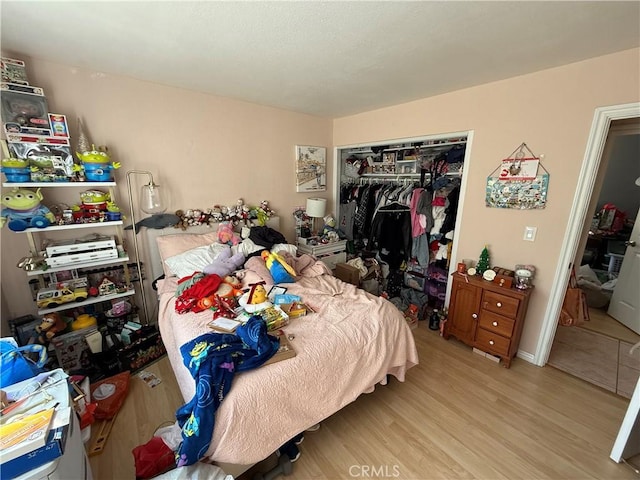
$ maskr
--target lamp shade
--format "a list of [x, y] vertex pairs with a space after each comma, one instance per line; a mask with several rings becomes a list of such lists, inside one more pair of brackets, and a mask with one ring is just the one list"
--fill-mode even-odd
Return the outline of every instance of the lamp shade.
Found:
[[140, 193], [140, 207], [145, 213], [154, 214], [163, 213], [167, 208], [163, 197], [163, 189], [158, 185], [152, 182], [142, 187]]
[[319, 218], [324, 217], [326, 210], [326, 199], [322, 198], [308, 198], [306, 204], [306, 214], [310, 217], [315, 218]]

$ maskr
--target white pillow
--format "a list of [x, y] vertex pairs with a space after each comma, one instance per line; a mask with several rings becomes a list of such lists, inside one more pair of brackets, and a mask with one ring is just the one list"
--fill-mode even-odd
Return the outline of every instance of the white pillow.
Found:
[[231, 247], [232, 251], [232, 254], [236, 254], [238, 252], [242, 252], [246, 258], [253, 253], [257, 251], [265, 250], [265, 247], [255, 244], [252, 240], [247, 238], [237, 245]]
[[195, 272], [200, 272], [208, 265], [213, 262], [219, 253], [219, 251], [213, 244], [195, 248], [174, 256], [167, 258], [165, 262], [173, 274], [180, 278], [190, 276]]
[[284, 243], [286, 244], [274, 244], [271, 250], [272, 253], [278, 253], [284, 251], [290, 254], [294, 257], [296, 257], [297, 253], [297, 246], [292, 244], [288, 244]]

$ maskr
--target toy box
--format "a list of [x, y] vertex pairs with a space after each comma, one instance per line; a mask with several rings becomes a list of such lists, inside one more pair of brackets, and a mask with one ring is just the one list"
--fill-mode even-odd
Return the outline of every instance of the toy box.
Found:
[[47, 102], [42, 89], [38, 87], [2, 82], [0, 88], [2, 92], [1, 100], [1, 114], [5, 132], [32, 135], [51, 136], [51, 128], [49, 122]]
[[82, 371], [91, 367], [91, 352], [85, 338], [87, 335], [96, 331], [96, 327], [90, 327], [54, 337], [51, 342], [54, 346], [59, 365], [65, 372]]
[[21, 60], [4, 57], [0, 57], [0, 62], [1, 80], [4, 82], [23, 85], [28, 85], [28, 82], [25, 62]]
[[22, 159], [28, 159], [31, 170], [31, 181], [39, 182], [70, 181], [74, 176], [74, 163], [70, 143], [68, 138], [46, 136], [42, 137], [30, 135], [8, 134], [7, 138], [9, 151], [12, 157]]

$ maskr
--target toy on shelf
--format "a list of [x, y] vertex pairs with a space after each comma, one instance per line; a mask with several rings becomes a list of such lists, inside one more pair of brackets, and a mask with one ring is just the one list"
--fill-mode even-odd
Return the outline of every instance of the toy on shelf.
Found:
[[80, 153], [76, 151], [76, 154], [82, 163], [82, 167], [84, 171], [85, 178], [89, 181], [105, 182], [109, 181], [113, 181], [113, 177], [112, 170], [118, 169], [121, 166], [119, 162], [111, 162], [106, 146], [101, 146], [96, 149], [94, 145], [92, 150]]
[[48, 344], [55, 335], [66, 330], [67, 326], [66, 322], [62, 319], [58, 313], [53, 312], [43, 316], [41, 324], [35, 328], [38, 335], [37, 342], [44, 345]]
[[79, 302], [87, 299], [89, 295], [87, 289], [83, 287], [81, 288], [71, 289], [67, 287], [60, 288], [56, 287], [42, 288], [38, 292], [36, 301], [38, 308], [54, 308], [66, 303], [73, 302]]
[[107, 206], [106, 219], [109, 221], [117, 221], [122, 219], [122, 215], [119, 207], [113, 201], [109, 200], [108, 202], [107, 200]]
[[1, 204], [6, 208], [2, 209], [0, 220], [0, 228], [7, 222], [10, 230], [15, 231], [23, 231], [30, 227], [35, 228], [45, 228], [51, 224], [55, 218], [51, 211], [45, 206], [40, 203], [44, 198], [39, 188], [35, 191], [25, 189], [14, 189], [10, 192], [6, 193], [2, 196]]
[[75, 223], [87, 223], [117, 220], [121, 220], [121, 215], [119, 209], [115, 203], [110, 201], [110, 194], [99, 190], [87, 190], [80, 193], [81, 204], [72, 206], [72, 215]]
[[2, 163], [2, 171], [5, 175], [7, 182], [30, 182], [30, 175], [29, 160], [10, 157], [8, 158], [3, 158]]
[[113, 180], [112, 170], [118, 169], [121, 166], [119, 162], [111, 162], [107, 146], [100, 146], [96, 148], [94, 144], [90, 144], [82, 123], [80, 119], [78, 121], [79, 134], [78, 149], [75, 154], [82, 163], [85, 178], [89, 181], [105, 182]]

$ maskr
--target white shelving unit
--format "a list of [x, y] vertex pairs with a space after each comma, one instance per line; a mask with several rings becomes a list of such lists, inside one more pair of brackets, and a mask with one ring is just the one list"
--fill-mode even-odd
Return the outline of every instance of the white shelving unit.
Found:
[[[27, 272], [27, 276], [39, 278], [41, 288], [45, 286], [43, 277], [49, 274], [58, 272], [102, 267], [112, 265], [123, 264], [125, 281], [127, 290], [119, 293], [88, 298], [79, 302], [71, 302], [52, 308], [38, 309], [38, 315], [44, 315], [49, 313], [71, 309], [87, 305], [96, 304], [134, 295], [136, 293], [131, 281], [127, 264], [130, 260], [123, 248], [123, 221], [106, 221], [59, 225], [54, 225], [44, 228], [29, 228], [21, 232], [12, 232], [18, 235], [25, 234], [28, 241], [31, 256], [39, 256], [42, 250], [38, 244], [46, 237], [47, 233], [65, 231], [80, 231], [84, 232], [88, 229], [104, 229], [109, 228], [113, 230], [115, 239], [121, 253], [117, 258], [84, 262], [55, 267], [41, 268]], [[79, 191], [97, 189], [108, 189], [111, 200], [115, 201], [115, 190], [116, 182], [23, 182], [18, 183], [2, 182], [3, 188], [49, 189], [73, 189]]]

